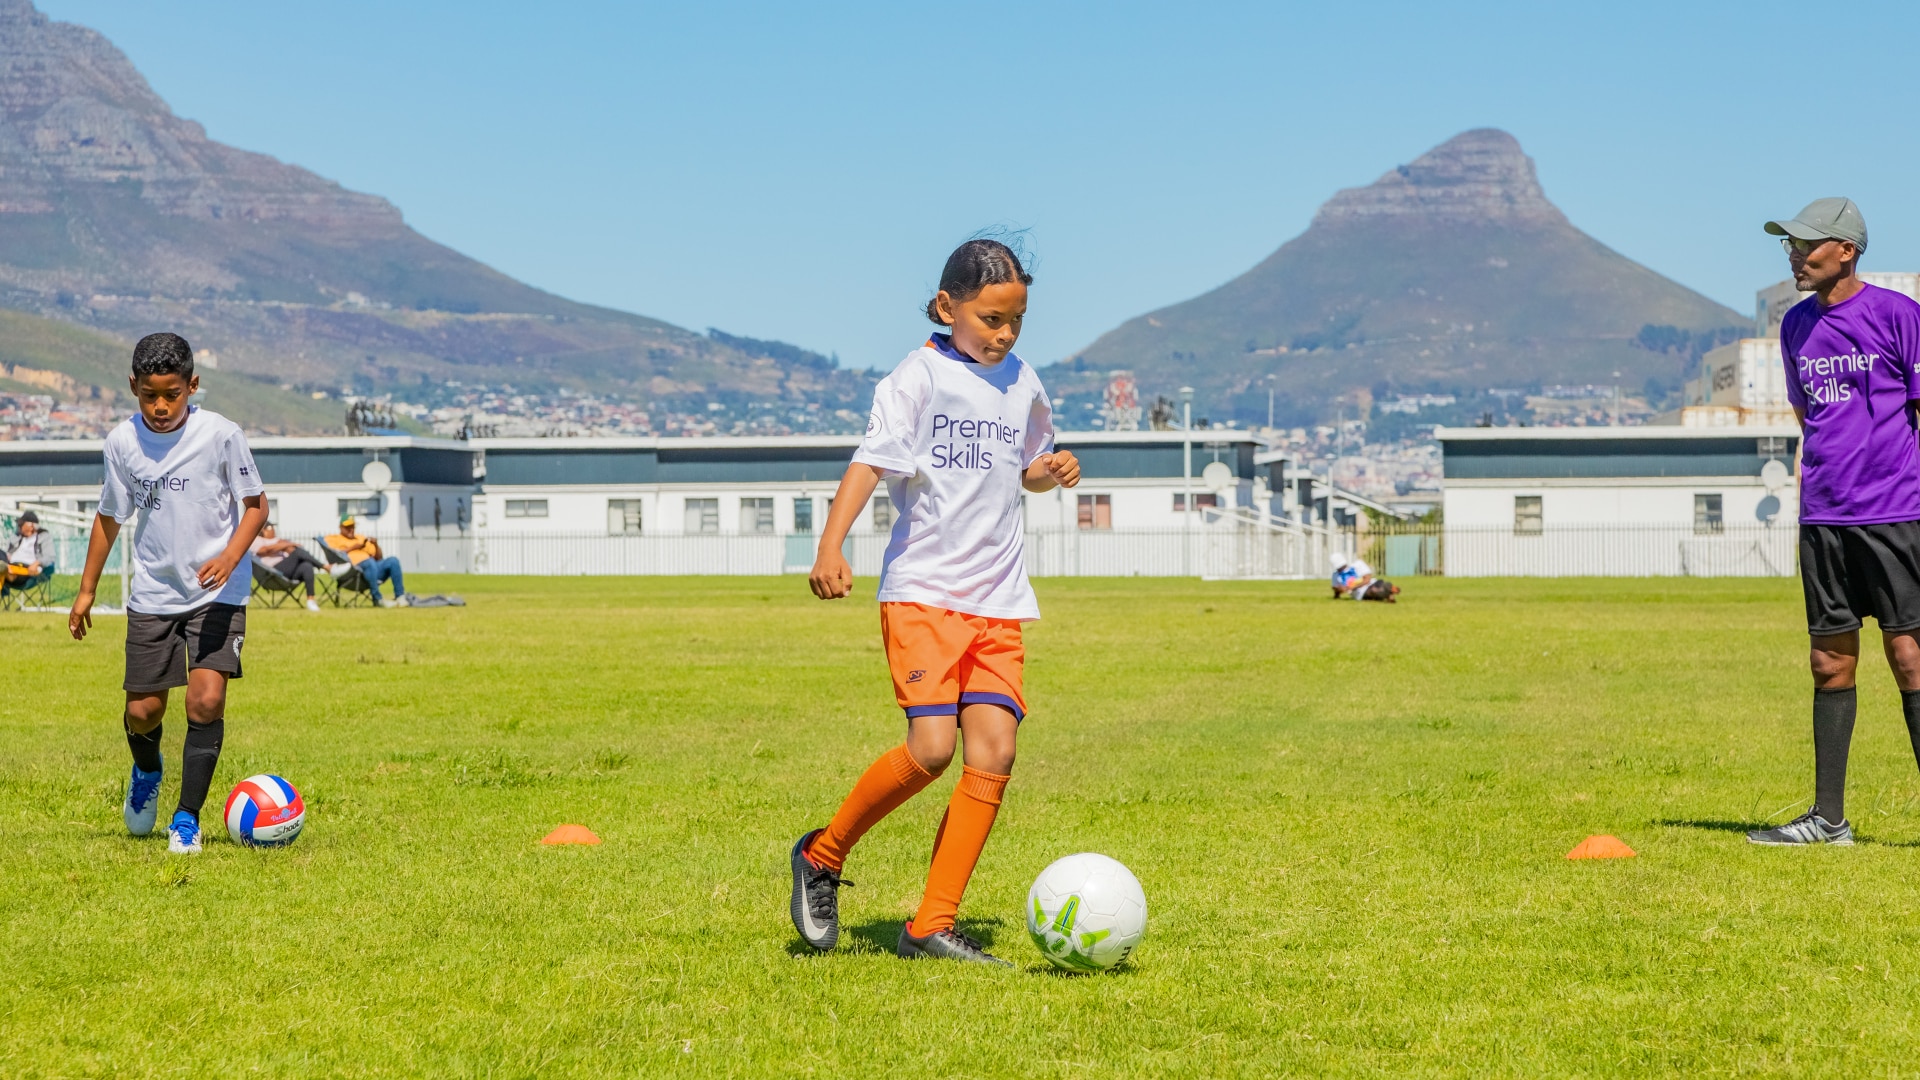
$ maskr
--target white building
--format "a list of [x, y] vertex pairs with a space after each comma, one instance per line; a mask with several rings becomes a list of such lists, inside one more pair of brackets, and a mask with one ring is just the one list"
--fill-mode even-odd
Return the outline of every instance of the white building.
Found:
[[[358, 515], [360, 532], [376, 537], [410, 569], [507, 573], [772, 573], [809, 567], [827, 509], [859, 438], [851, 435], [735, 438], [606, 438], [454, 440], [410, 437], [250, 439], [282, 537], [306, 542], [334, 530], [341, 513]], [[1256, 439], [1248, 432], [1213, 430], [1192, 432], [1063, 432], [1056, 442], [1080, 457], [1084, 478], [1079, 488], [1027, 495], [1024, 507], [1038, 572], [1145, 574], [1199, 573], [1177, 536], [1214, 507], [1266, 512], [1271, 506], [1266, 475], [1255, 466]], [[100, 440], [0, 442], [0, 508], [39, 504], [89, 514], [95, 507], [103, 471]], [[862, 573], [875, 573], [893, 517], [883, 489], [860, 511], [848, 549]], [[365, 481], [371, 462], [380, 461], [392, 479], [377, 491]], [[1191, 489], [1195, 514], [1184, 510]]]
[[1443, 428], [1435, 432], [1444, 449], [1444, 517], [1445, 571], [1449, 576], [1782, 574], [1793, 572], [1798, 508], [1797, 460], [1800, 432], [1793, 426], [1716, 429], [1650, 426], [1626, 428]]

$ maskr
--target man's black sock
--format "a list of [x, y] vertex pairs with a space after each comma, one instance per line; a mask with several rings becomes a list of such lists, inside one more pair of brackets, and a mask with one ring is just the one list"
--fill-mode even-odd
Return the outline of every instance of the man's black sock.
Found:
[[1857, 699], [1855, 687], [1842, 689], [1815, 689], [1813, 706], [1813, 724], [1816, 764], [1816, 803], [1823, 818], [1836, 826], [1845, 821], [1844, 791], [1850, 742], [1855, 723]]
[[224, 718], [205, 723], [190, 722], [185, 741], [179, 809], [192, 813], [197, 818], [207, 796], [220, 753], [224, 735]]
[[1901, 692], [1903, 712], [1911, 743], [1914, 749], [1917, 764], [1920, 764], [1920, 690], [1907, 690]]
[[130, 727], [126, 729], [127, 738], [135, 766], [145, 772], [159, 771], [162, 767], [160, 748], [163, 729], [163, 725], [157, 723], [150, 732], [140, 734], [133, 732]]

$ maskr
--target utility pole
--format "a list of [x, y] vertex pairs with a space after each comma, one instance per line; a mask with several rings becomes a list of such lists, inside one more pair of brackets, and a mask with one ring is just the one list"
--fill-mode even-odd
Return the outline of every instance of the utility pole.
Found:
[[1190, 576], [1192, 572], [1192, 535], [1194, 495], [1192, 485], [1192, 426], [1191, 405], [1195, 390], [1189, 386], [1182, 386], [1179, 391], [1183, 406], [1183, 505], [1185, 534], [1183, 540], [1183, 574]]

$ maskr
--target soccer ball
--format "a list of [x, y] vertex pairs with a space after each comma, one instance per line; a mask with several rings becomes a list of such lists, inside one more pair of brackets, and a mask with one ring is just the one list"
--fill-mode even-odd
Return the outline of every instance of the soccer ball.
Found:
[[304, 802], [295, 788], [283, 778], [270, 774], [258, 774], [242, 781], [234, 787], [225, 805], [225, 820], [230, 839], [245, 846], [276, 847], [289, 845], [298, 837], [304, 825]]
[[1027, 919], [1030, 936], [1049, 961], [1063, 970], [1089, 972], [1110, 969], [1125, 960], [1143, 936], [1146, 925], [1146, 900], [1139, 882], [1123, 864], [1098, 853], [1080, 853], [1057, 860], [1043, 870], [1029, 890]]

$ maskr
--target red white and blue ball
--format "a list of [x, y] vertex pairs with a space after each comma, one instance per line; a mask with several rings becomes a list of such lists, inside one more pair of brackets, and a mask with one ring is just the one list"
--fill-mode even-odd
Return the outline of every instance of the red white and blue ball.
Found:
[[258, 774], [242, 781], [234, 787], [225, 805], [225, 820], [230, 839], [245, 846], [268, 847], [286, 846], [295, 840], [303, 829], [305, 808], [300, 794], [288, 781], [276, 775]]

